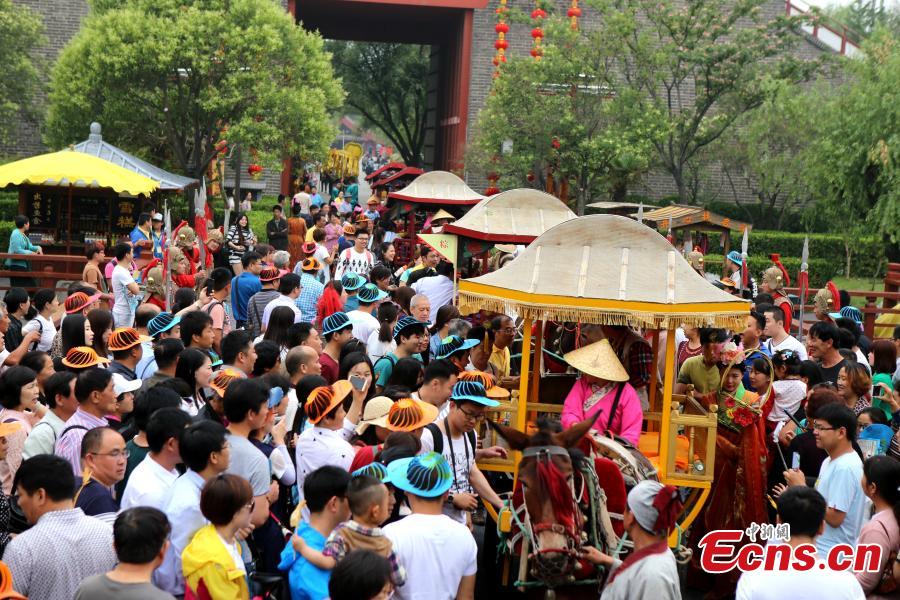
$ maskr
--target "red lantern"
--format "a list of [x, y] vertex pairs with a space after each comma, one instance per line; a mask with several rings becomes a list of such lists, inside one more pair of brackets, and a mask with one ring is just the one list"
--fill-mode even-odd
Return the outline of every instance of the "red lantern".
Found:
[[539, 39], [544, 37], [544, 33], [542, 29], [539, 27], [535, 28], [531, 31], [531, 36], [536, 39]]
[[536, 8], [531, 14], [531, 18], [535, 20], [546, 18], [547, 14], [543, 9], [539, 8]]
[[577, 30], [578, 26], [578, 18], [581, 16], [582, 12], [578, 5], [578, 0], [571, 0], [571, 6], [566, 13], [570, 20], [570, 28], [573, 30]]
[[559, 138], [554, 137], [551, 142], [551, 145], [553, 148], [558, 150], [560, 147], [560, 143], [558, 139]]
[[530, 52], [531, 56], [537, 59], [542, 55], [542, 51], [538, 46], [537, 48], [533, 48]]
[[494, 47], [499, 50], [504, 50], [508, 48], [509, 46], [508, 42], [505, 40], [499, 39], [495, 41]]
[[495, 27], [495, 31], [498, 33], [503, 33], [505, 34], [509, 32], [509, 26], [505, 22], [501, 22], [496, 24]]
[[496, 53], [492, 61], [495, 67], [493, 74], [494, 78], [498, 77], [500, 73], [499, 69], [501, 64], [506, 62], [505, 53], [509, 46], [508, 42], [505, 38], [510, 28], [506, 22], [506, 18], [509, 11], [507, 4], [507, 0], [499, 0], [499, 5], [495, 12], [497, 15], [497, 22], [495, 26], [495, 30], [497, 34], [497, 38], [494, 45]]
[[527, 175], [526, 177], [529, 182], [533, 182], [535, 179], [535, 175], [534, 173], [530, 171]]
[[485, 191], [485, 195], [488, 196], [492, 196], [498, 194], [501, 190], [495, 186], [490, 186], [492, 187], [488, 187]]

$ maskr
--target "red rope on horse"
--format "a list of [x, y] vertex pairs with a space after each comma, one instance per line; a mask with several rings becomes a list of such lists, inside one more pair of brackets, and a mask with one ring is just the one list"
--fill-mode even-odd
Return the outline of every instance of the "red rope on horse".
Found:
[[559, 524], [564, 526], [569, 531], [575, 531], [574, 500], [571, 495], [571, 491], [564, 475], [552, 462], [538, 461], [537, 466], [538, 479], [542, 488], [546, 491], [552, 504], [555, 516]]

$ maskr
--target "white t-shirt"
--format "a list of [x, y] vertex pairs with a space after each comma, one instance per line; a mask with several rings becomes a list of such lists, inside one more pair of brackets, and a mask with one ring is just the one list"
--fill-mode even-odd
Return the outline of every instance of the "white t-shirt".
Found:
[[819, 555], [823, 557], [827, 555], [828, 550], [838, 544], [848, 544], [854, 547], [863, 524], [867, 521], [869, 510], [869, 501], [863, 492], [860, 482], [863, 474], [862, 461], [855, 451], [850, 451], [833, 460], [829, 457], [823, 461], [818, 479], [815, 486], [825, 499], [828, 507], [845, 513], [845, 517], [840, 527], [832, 527], [826, 521], [824, 533], [817, 538], [816, 545]]
[[330, 254], [328, 250], [324, 245], [318, 244], [315, 252], [313, 256], [323, 265], [317, 275], [318, 279], [324, 284], [330, 281], [330, 267], [325, 260], [329, 258]]
[[387, 354], [396, 350], [396, 341], [392, 339], [388, 342], [383, 342], [379, 340], [379, 328], [377, 328], [371, 333], [366, 341], [366, 349], [369, 357], [373, 364], [379, 359]]
[[[452, 439], [452, 444], [443, 428], [443, 421], [437, 421], [443, 435], [443, 441], [441, 452], [455, 472], [454, 482], [450, 489], [450, 493], [470, 493], [474, 491], [470, 483], [470, 474], [475, 463], [475, 453], [477, 446], [477, 432], [475, 436], [476, 443], [473, 447], [467, 434]], [[448, 503], [444, 507], [444, 514], [461, 523], [466, 523], [466, 511], [457, 509]], [[424, 428], [421, 436], [422, 452], [429, 452], [434, 450], [434, 440], [430, 429]]]
[[35, 318], [27, 322], [22, 328], [22, 333], [25, 334], [38, 330], [41, 334], [40, 339], [38, 340], [36, 348], [29, 348], [29, 351], [33, 349], [45, 352], [50, 352], [56, 333], [56, 329], [52, 321], [38, 314]]
[[377, 332], [380, 328], [380, 324], [377, 318], [366, 312], [359, 310], [353, 310], [346, 314], [353, 325], [352, 329], [353, 337], [358, 340], [368, 342], [370, 336], [373, 332]]
[[798, 600], [815, 600], [819, 599], [838, 600], [862, 600], [866, 597], [852, 571], [836, 571], [826, 568], [821, 568], [817, 565], [809, 571], [777, 570], [768, 571], [758, 570], [743, 573], [738, 582], [736, 593], [736, 600], [783, 600], [787, 598]]
[[[113, 292], [115, 301], [112, 312], [117, 316], [131, 314], [133, 319], [133, 313], [130, 302], [130, 294], [126, 286], [136, 282], [129, 271], [118, 263], [113, 270], [111, 279]], [[121, 324], [117, 321], [115, 327], [131, 327], [131, 322]]]
[[406, 584], [395, 589], [394, 597], [400, 600], [455, 600], [462, 577], [474, 575], [477, 569], [477, 545], [467, 527], [443, 515], [412, 514], [383, 528], [384, 533], [391, 541], [399, 563], [407, 570]]
[[340, 253], [337, 260], [337, 266], [335, 272], [335, 279], [338, 280], [345, 274], [351, 272], [367, 277], [374, 265], [374, 256], [370, 251], [365, 250], [361, 253], [356, 252], [355, 247], [350, 247]]
[[296, 205], [300, 205], [300, 212], [303, 214], [309, 214], [310, 212], [311, 196], [304, 192], [298, 192], [293, 196], [292, 201], [292, 206]]
[[135, 468], [129, 476], [121, 501], [121, 511], [137, 506], [146, 506], [162, 510], [166, 499], [169, 488], [173, 485], [179, 474], [175, 469], [168, 471], [158, 463], [148, 454]]
[[440, 308], [453, 302], [454, 294], [454, 284], [449, 278], [443, 275], [437, 275], [435, 276], [422, 278], [416, 282], [411, 286], [416, 293], [425, 295], [430, 300], [430, 320], [432, 323], [436, 322], [437, 312]]
[[771, 338], [765, 342], [765, 346], [771, 356], [776, 352], [782, 350], [794, 350], [802, 362], [808, 359], [808, 355], [806, 349], [802, 343], [792, 336], [788, 335], [780, 344], [776, 345], [773, 342]]
[[295, 314], [294, 324], [303, 322], [302, 313], [296, 305], [296, 301], [286, 295], [280, 295], [269, 302], [265, 307], [262, 318], [262, 327], [267, 328], [270, 317], [275, 308], [285, 306], [292, 309]]

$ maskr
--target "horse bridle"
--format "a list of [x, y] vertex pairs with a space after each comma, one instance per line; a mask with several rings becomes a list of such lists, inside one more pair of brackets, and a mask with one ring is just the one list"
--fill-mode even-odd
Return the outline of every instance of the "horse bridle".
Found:
[[[570, 569], [574, 568], [582, 542], [576, 523], [575, 530], [570, 530], [561, 524], [557, 523], [533, 523], [528, 509], [527, 500], [523, 502], [524, 508], [524, 521], [519, 523], [520, 528], [526, 536], [533, 549], [531, 555], [535, 560], [535, 575], [546, 582], [550, 583], [570, 575]], [[527, 447], [522, 452], [522, 458], [534, 458], [540, 462], [549, 463], [552, 456], [562, 456], [570, 458], [568, 450], [560, 446], [552, 445]], [[561, 548], [542, 548], [538, 537], [540, 533], [548, 530], [565, 537], [567, 547]], [[567, 557], [563, 569], [551, 569], [549, 565], [541, 561], [541, 556], [548, 554], [563, 555]], [[575, 495], [574, 489], [570, 483], [570, 489], [572, 493], [573, 513], [577, 519], [581, 513]]]

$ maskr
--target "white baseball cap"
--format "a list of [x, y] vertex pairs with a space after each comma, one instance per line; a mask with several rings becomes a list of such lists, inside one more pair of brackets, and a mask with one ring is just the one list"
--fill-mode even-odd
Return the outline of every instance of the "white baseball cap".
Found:
[[115, 393], [117, 397], [126, 392], [133, 392], [142, 386], [142, 379], [136, 379], [130, 381], [120, 374], [116, 373], [112, 377]]

